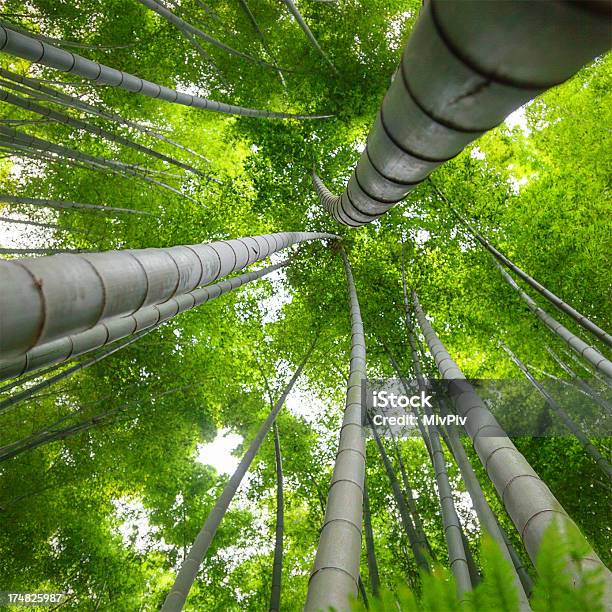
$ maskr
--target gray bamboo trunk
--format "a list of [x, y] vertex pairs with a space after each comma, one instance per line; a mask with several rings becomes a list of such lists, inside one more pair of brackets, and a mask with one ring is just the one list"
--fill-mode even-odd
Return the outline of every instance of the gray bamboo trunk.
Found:
[[351, 226], [359, 226], [376, 219], [402, 200], [437, 167], [457, 155], [468, 144], [503, 121], [511, 112], [548, 89], [568, 79], [585, 64], [608, 50], [610, 43], [609, 24], [597, 3], [552, 1], [546, 2], [504, 2], [431, 0], [422, 7], [405, 48], [397, 76], [392, 81], [367, 140], [367, 145], [341, 197], [317, 187], [323, 205], [338, 222]]
[[0, 263], [0, 285], [11, 290], [0, 292], [0, 309], [2, 313], [0, 335], [3, 339], [3, 356], [22, 355], [35, 346], [92, 328], [96, 325], [114, 317], [129, 315], [148, 306], [160, 305], [267, 257], [271, 254], [299, 242], [335, 238], [332, 234], [318, 233], [287, 232], [205, 244], [151, 249], [115, 251], [80, 255], [60, 255], [47, 258], [27, 259]]
[[97, 211], [109, 213], [120, 213], [133, 214], [145, 216], [157, 216], [150, 212], [114, 207], [73, 202], [66, 201], [52, 200], [44, 198], [33, 198], [22, 196], [15, 196], [8, 194], [0, 194], [0, 202], [10, 204], [24, 204], [30, 206], [46, 207], [60, 210], [65, 209], [73, 209]]
[[[471, 574], [474, 570], [468, 562], [468, 557], [471, 553], [466, 548], [467, 543], [455, 507], [446, 465], [446, 461], [443, 453], [438, 428], [433, 420], [428, 427], [428, 437], [440, 504], [441, 514], [450, 568], [455, 578], [458, 596], [463, 601], [466, 594], [471, 591], [473, 586]], [[407, 330], [411, 353], [412, 361], [418, 385], [419, 391], [426, 392], [428, 387], [422, 375], [422, 369], [411, 326]], [[434, 413], [426, 404], [422, 407], [426, 416], [432, 419]], [[405, 301], [406, 318], [411, 324], [411, 318], [407, 303]], [[405, 288], [405, 277], [404, 270], [402, 270], [403, 285]]]
[[612, 413], [612, 405], [608, 402], [594, 389], [584, 380], [577, 375], [573, 370], [554, 353], [550, 347], [546, 346], [545, 349], [561, 369], [568, 374], [575, 383], [579, 386], [581, 390], [589, 396], [601, 407], [609, 413]]
[[289, 262], [282, 262], [262, 269], [240, 275], [175, 297], [159, 305], [142, 308], [132, 314], [109, 319], [83, 332], [60, 338], [54, 341], [36, 346], [22, 355], [7, 359], [0, 360], [0, 379], [21, 374], [59, 362], [63, 362], [138, 332], [152, 328], [185, 311], [190, 310], [287, 265]]
[[367, 482], [367, 478], [364, 479], [363, 502], [363, 518], [366, 546], [366, 554], [370, 583], [373, 596], [378, 599], [380, 593], [380, 581], [377, 561], [376, 558], [369, 500]]
[[289, 10], [311, 44], [323, 58], [331, 68], [335, 75], [338, 75], [338, 71], [327, 55], [323, 50], [307, 24], [293, 0], [282, 0]]
[[509, 356], [513, 362], [523, 373], [532, 385], [542, 396], [545, 400], [547, 404], [560, 418], [566, 427], [575, 437], [579, 442], [585, 451], [595, 462], [602, 471], [607, 476], [608, 480], [612, 479], [612, 467], [591, 442], [582, 430], [548, 392], [533, 376], [527, 367], [523, 363], [505, 344], [500, 342], [500, 345]]
[[[0, 90], [0, 101], [4, 101], [24, 109], [38, 114], [78, 130], [83, 130], [101, 137], [108, 141], [123, 145], [146, 155], [160, 160], [202, 177], [214, 179], [205, 173], [187, 164], [135, 142], [120, 135], [115, 134], [90, 123], [76, 119], [38, 104], [30, 100], [19, 97], [6, 91]], [[0, 81], [1, 86], [14, 88], [22, 93], [27, 93], [27, 89], [6, 81]]]
[[0, 67], [0, 76], [26, 86], [33, 91], [28, 91], [28, 95], [67, 107], [76, 109], [104, 119], [108, 121], [129, 127], [158, 140], [165, 142], [205, 161], [210, 162], [205, 156], [163, 135], [156, 132], [149, 127], [123, 118], [116, 114], [102, 110], [75, 97], [44, 85], [44, 81], [16, 74]]
[[612, 346], [612, 336], [602, 329], [549, 290], [525, 272], [492, 245], [453, 207], [448, 199], [442, 191], [432, 182], [431, 182], [436, 192], [461, 223], [465, 226], [472, 235], [495, 259], [512, 271], [543, 296], [559, 310], [569, 316], [578, 324], [593, 334], [608, 346]]
[[[465, 599], [465, 594], [472, 590], [472, 581], [466, 552], [464, 545], [462, 529], [455, 507], [445, 461], [437, 428], [433, 423], [429, 428], [429, 438], [431, 443], [434, 467], [445, 537], [448, 553], [449, 564], [456, 581], [457, 591], [461, 600]], [[433, 416], [431, 409], [425, 408], [427, 416]]]
[[[483, 491], [457, 433], [454, 428], [448, 427], [446, 431], [440, 430], [450, 451], [458, 465], [463, 480], [479, 520], [482, 530], [489, 534], [496, 543], [508, 563], [515, 567], [513, 556], [504, 534], [484, 495]], [[516, 570], [513, 574], [513, 581], [519, 597], [521, 611], [526, 612], [530, 610], [529, 603], [527, 597], [531, 589], [527, 593], [524, 589], [524, 580]]]
[[[578, 534], [578, 528], [545, 484], [537, 475], [523, 456], [516, 448], [465, 377], [437, 336], [422, 309], [414, 291], [413, 300], [416, 317], [442, 378], [450, 383], [454, 407], [458, 414], [467, 419], [464, 427], [473, 442], [474, 448], [493, 483], [524, 544], [525, 549], [535, 564], [543, 534], [552, 521], [556, 521], [562, 530], [570, 530]], [[606, 601], [610, 601], [612, 590], [612, 577], [607, 569], [585, 540], [586, 554], [579, 560], [583, 570], [601, 570], [606, 586]], [[577, 583], [581, 580], [581, 573], [574, 564], [568, 560], [568, 571]]]
[[366, 357], [365, 338], [357, 294], [349, 262], [345, 252], [341, 250], [347, 282], [351, 325], [351, 349], [350, 370], [346, 401], [337, 454], [327, 500], [325, 516], [309, 584], [305, 611], [316, 612], [322, 609], [327, 610], [330, 606], [341, 612], [350, 610], [349, 596], [357, 596], [360, 561], [363, 491], [365, 472], [365, 442], [362, 422], [361, 385], [366, 376]]
[[421, 569], [427, 572], [431, 569], [429, 563], [427, 556], [428, 552], [425, 542], [420, 540], [415, 528], [407, 501], [402, 491], [398, 480], [390, 460], [383, 445], [376, 427], [368, 414], [368, 420], [385, 469], [400, 516], [402, 526], [406, 534], [417, 565]]
[[101, 83], [150, 97], [191, 107], [232, 115], [277, 119], [318, 119], [331, 117], [329, 115], [299, 115], [258, 110], [227, 104], [180, 92], [107, 66], [18, 33], [0, 24], [0, 51], [40, 64]]
[[182, 610], [191, 588], [197, 576], [199, 569], [220, 524], [241, 482], [267, 434], [271, 428], [286, 399], [303, 369], [315, 346], [313, 343], [280, 397], [253, 439], [238, 466], [208, 516], [204, 525], [196, 538], [192, 547], [182, 563], [174, 583], [161, 608], [162, 612], [174, 612]]
[[494, 260], [495, 264], [501, 273], [503, 278], [517, 293], [530, 310], [555, 334], [561, 339], [571, 348], [594, 366], [599, 371], [609, 377], [612, 377], [612, 363], [607, 358], [594, 348], [586, 343], [557, 321], [537, 305], [533, 299], [521, 289], [511, 276], [506, 272], [496, 260]]
[[282, 459], [278, 429], [276, 422], [273, 425], [275, 456], [276, 476], [277, 482], [276, 511], [275, 542], [269, 612], [280, 612], [282, 580], [283, 550], [284, 514], [283, 478], [282, 463]]

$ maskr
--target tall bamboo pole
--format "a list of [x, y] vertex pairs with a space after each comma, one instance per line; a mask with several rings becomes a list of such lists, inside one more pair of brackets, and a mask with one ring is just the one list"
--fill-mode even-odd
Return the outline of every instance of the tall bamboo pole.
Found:
[[347, 283], [351, 325], [351, 353], [349, 381], [347, 387], [346, 402], [335, 465], [328, 495], [324, 521], [309, 583], [305, 611], [316, 612], [322, 609], [327, 610], [330, 606], [341, 612], [350, 610], [349, 597], [357, 595], [358, 588], [361, 542], [363, 487], [365, 472], [365, 441], [362, 423], [361, 386], [366, 377], [366, 351], [364, 330], [356, 290], [350, 265], [345, 252], [341, 251]]
[[[449, 450], [457, 463], [463, 480], [479, 520], [482, 529], [493, 538], [506, 560], [516, 568], [510, 547], [500, 526], [484, 495], [480, 484], [458, 435], [454, 428], [448, 426], [447, 430], [441, 427], [440, 431]], [[530, 610], [528, 596], [532, 589], [525, 590], [525, 579], [516, 569], [513, 573], [513, 581], [518, 594], [521, 611], [526, 612]], [[444, 405], [439, 405], [443, 411]]]
[[219, 497], [180, 568], [174, 583], [161, 608], [162, 612], [174, 612], [182, 610], [190, 590], [195, 580], [201, 564], [221, 522], [240, 484], [259, 449], [265, 437], [271, 428], [286, 399], [300, 375], [315, 346], [316, 339], [308, 351], [280, 397], [253, 439], [238, 466]]
[[189, 94], [182, 93], [88, 59], [78, 55], [18, 33], [0, 24], [0, 51], [56, 69], [131, 92], [187, 106], [226, 114], [273, 119], [316, 119], [327, 118], [332, 115], [300, 115], [252, 109], [215, 101]]
[[368, 420], [386, 472], [388, 477], [399, 514], [402, 526], [406, 534], [417, 565], [421, 569], [427, 572], [430, 570], [430, 565], [427, 557], [428, 553], [425, 543], [419, 539], [411, 515], [407, 501], [401, 489], [399, 482], [376, 427], [368, 414]]
[[608, 412], [612, 414], [612, 405], [607, 401], [594, 389], [564, 362], [559, 357], [550, 347], [546, 346], [545, 349], [561, 369], [568, 374], [575, 383], [579, 386], [581, 390], [589, 396], [601, 407]]
[[306, 36], [310, 43], [319, 53], [330, 67], [335, 75], [338, 75], [338, 71], [327, 55], [323, 50], [307, 24], [293, 0], [283, 0], [283, 1]]
[[367, 481], [367, 476], [364, 480], [363, 505], [363, 518], [366, 546], [366, 555], [371, 589], [374, 597], [378, 598], [380, 594], [380, 582], [377, 559], [376, 558], [370, 508]]
[[120, 213], [133, 214], [145, 216], [157, 216], [150, 212], [102, 205], [97, 205], [73, 202], [68, 201], [52, 200], [44, 198], [33, 198], [0, 193], [0, 203], [13, 204], [23, 204], [31, 206], [54, 208], [59, 210], [66, 209], [89, 210], [110, 213]]
[[[189, 172], [211, 180], [219, 181], [190, 165], [140, 144], [128, 138], [108, 131], [93, 124], [74, 118], [21, 97], [0, 89], [0, 101], [4, 101], [78, 130], [83, 130], [115, 143], [123, 145], [146, 155], [160, 160], [178, 167]], [[27, 89], [13, 83], [0, 80], [0, 85], [12, 88], [23, 93], [27, 93]]]
[[35, 346], [90, 329], [114, 317], [130, 315], [148, 306], [157, 306], [265, 258], [271, 254], [299, 242], [334, 238], [332, 234], [319, 233], [286, 232], [204, 244], [164, 248], [115, 251], [77, 255], [58, 255], [50, 257], [0, 262], [0, 285], [9, 289], [0, 293], [0, 335], [3, 339], [3, 357], [7, 359], [16, 355], [22, 355]]
[[83, 332], [64, 337], [45, 344], [39, 345], [28, 351], [22, 356], [0, 361], [0, 379], [13, 375], [20, 371], [24, 373], [58, 362], [63, 362], [132, 334], [153, 328], [183, 312], [190, 310], [283, 267], [288, 265], [288, 260], [262, 269], [242, 274], [170, 299], [161, 305], [142, 308], [130, 315], [112, 318]]
[[596, 2], [567, 2], [559, 0], [540, 2], [457, 0], [429, 0], [421, 9], [402, 56], [399, 69], [388, 90], [368, 137], [366, 146], [342, 194], [334, 196], [315, 182], [323, 207], [340, 223], [355, 227], [371, 222], [400, 202], [439, 166], [457, 155], [468, 144], [499, 124], [514, 110], [548, 89], [568, 79], [584, 65], [607, 51], [610, 46], [609, 24]]
[[273, 425], [277, 487], [276, 507], [275, 541], [271, 590], [269, 612], [280, 612], [281, 606], [282, 573], [283, 557], [284, 510], [283, 476], [282, 459], [278, 429], [276, 420]]
[[0, 68], [0, 76], [20, 84], [27, 86], [29, 96], [66, 107], [76, 109], [119, 125], [123, 125], [180, 149], [207, 162], [211, 161], [199, 153], [157, 132], [150, 127], [124, 118], [114, 113], [100, 109], [93, 105], [87, 103], [80, 99], [53, 88], [44, 85], [45, 81], [28, 77]]
[[276, 69], [275, 66], [265, 61], [242, 52], [225, 44], [199, 29], [176, 15], [171, 11], [159, 0], [137, 0], [147, 8], [156, 13], [179, 29], [199, 38], [232, 55], [264, 67]]
[[[465, 428], [481, 461], [493, 483], [509, 515], [518, 531], [531, 559], [535, 564], [543, 534], [550, 523], [556, 520], [562, 529], [580, 534], [578, 528], [545, 484], [538, 476], [521, 453], [516, 448], [470, 384], [441, 342], [424, 314], [415, 291], [412, 295], [416, 317], [432, 355], [443, 379], [450, 382], [451, 399], [458, 414], [466, 419]], [[568, 561], [568, 571], [577, 584], [581, 579], [581, 570], [590, 569], [602, 571], [608, 593], [612, 592], [612, 577], [607, 569], [585, 540], [586, 552], [577, 565]]]

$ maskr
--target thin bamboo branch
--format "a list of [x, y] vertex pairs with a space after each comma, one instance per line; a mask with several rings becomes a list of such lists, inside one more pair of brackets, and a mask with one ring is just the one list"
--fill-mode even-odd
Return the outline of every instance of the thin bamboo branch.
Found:
[[240, 484], [259, 449], [266, 435], [272, 426], [276, 418], [315, 347], [316, 340], [308, 350], [305, 356], [280, 397], [253, 439], [234, 473], [224, 488], [215, 505], [209, 514], [203, 527], [196, 538], [187, 556], [181, 565], [174, 583], [161, 608], [162, 612], [174, 612], [182, 610], [190, 590], [195, 580], [201, 564], [221, 522]]

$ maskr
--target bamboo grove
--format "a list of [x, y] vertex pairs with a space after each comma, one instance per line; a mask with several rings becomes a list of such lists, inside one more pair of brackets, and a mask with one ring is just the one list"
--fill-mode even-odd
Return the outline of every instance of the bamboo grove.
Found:
[[[609, 56], [610, 2], [527, 1], [264, 0], [104, 0], [98, 3], [6, 0], [0, 8], [0, 572], [0, 593], [63, 593], [62, 607], [78, 610], [561, 610], [612, 608], [609, 514], [611, 467], [612, 374], [609, 295], [609, 175], [612, 65]], [[379, 425], [365, 398], [369, 382], [393, 378], [404, 395], [445, 394], [411, 409], [417, 424], [410, 434]], [[504, 411], [495, 409], [496, 383], [503, 384]], [[517, 435], [516, 421], [531, 429]]]

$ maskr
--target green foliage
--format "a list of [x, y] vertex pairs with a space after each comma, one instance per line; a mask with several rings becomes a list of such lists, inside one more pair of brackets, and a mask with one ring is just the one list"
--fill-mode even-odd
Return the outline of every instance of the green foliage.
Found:
[[[378, 600], [373, 598], [369, 600], [369, 612], [388, 612], [399, 609], [405, 612], [449, 612], [461, 609], [470, 612], [515, 612], [519, 610], [519, 598], [513, 580], [513, 572], [498, 546], [490, 537], [484, 535], [481, 545], [481, 556], [483, 575], [480, 584], [461, 601], [458, 597], [454, 580], [449, 570], [438, 565], [431, 574], [422, 573], [422, 593], [418, 597], [401, 581], [393, 590], [385, 589]], [[543, 538], [537, 562], [538, 577], [530, 604], [534, 612], [573, 612], [577, 610], [601, 611], [605, 609], [603, 576], [601, 571], [586, 567], [579, 567], [579, 584], [573, 584], [567, 572], [567, 559], [577, 562], [585, 555], [584, 540], [576, 533], [568, 532], [562, 533], [553, 521], [547, 529]], [[352, 608], [355, 612], [364, 612], [368, 609], [362, 601], [354, 601]]]
[[[258, 66], [204, 45], [213, 61], [204, 59], [175, 28], [133, 0], [4, 0], [1, 17], [31, 31], [70, 41], [123, 48], [79, 50], [84, 56], [168, 86], [244, 106], [291, 112], [333, 112], [334, 119], [278, 122], [221, 116], [95, 85], [0, 54], [0, 66], [17, 73], [65, 83], [50, 86], [150, 128], [208, 158], [211, 162], [125, 125], [48, 102], [40, 103], [175, 157], [220, 180], [222, 185], [188, 174], [138, 152], [54, 122], [30, 123], [39, 116], [2, 103], [0, 121], [26, 121], [20, 131], [94, 155], [139, 165], [199, 204], [134, 177], [78, 166], [59, 159], [29, 159], [0, 149], [0, 192], [143, 210], [157, 216], [116, 215], [0, 204], [1, 215], [56, 224], [59, 230], [2, 224], [0, 245], [100, 250], [169, 246], [288, 230], [330, 230], [343, 238], [354, 272], [366, 332], [369, 376], [396, 376], [378, 340], [387, 343], [406, 373], [410, 369], [401, 291], [401, 249], [404, 241], [407, 279], [450, 352], [469, 377], [520, 378], [495, 342], [503, 338], [524, 361], [563, 377], [542, 346], [560, 347], [503, 282], [490, 260], [445, 207], [427, 181], [378, 222], [354, 231], [334, 224], [317, 203], [309, 174], [315, 166], [332, 190], [340, 192], [355, 163], [421, 4], [419, 0], [344, 0], [336, 3], [301, 0], [298, 8], [341, 75], [333, 75], [280, 2], [248, 1], [266, 40], [267, 51], [239, 1], [216, 0], [187, 0], [172, 4], [184, 19], [240, 50], [284, 67], [285, 87], [275, 70]], [[320, 244], [310, 244], [294, 253], [291, 266], [274, 281], [264, 280], [181, 315], [132, 346], [0, 415], [0, 447], [22, 440], [59, 422], [68, 425], [124, 407], [92, 429], [39, 447], [0, 464], [0, 590], [66, 590], [74, 609], [158, 610], [180, 562], [227, 479], [200, 457], [220, 430], [241, 435], [238, 457], [269, 410], [263, 374], [277, 393], [294, 370], [317, 329], [321, 332], [319, 346], [279, 423], [285, 475], [285, 547], [282, 606], [289, 611], [302, 609], [333, 465], [346, 385], [350, 332], [344, 276], [340, 259]], [[499, 248], [533, 276], [604, 328], [609, 328], [609, 192], [612, 59], [603, 57], [524, 108], [524, 125], [502, 125], [435, 172], [431, 180]], [[217, 534], [187, 605], [191, 610], [262, 610], [269, 597], [275, 503], [274, 448], [266, 439], [239, 496]], [[397, 598], [407, 610], [452, 608], [457, 602], [449, 569], [440, 566], [433, 576], [420, 577], [399, 522], [383, 468], [373, 449], [368, 448], [367, 463], [375, 544], [384, 590], [384, 609], [393, 609]], [[516, 439], [516, 444], [606, 562], [610, 562], [609, 485], [600, 481], [595, 464], [570, 437]], [[503, 558], [481, 535], [456, 467], [447, 454], [450, 479], [462, 524], [485, 579], [471, 597], [478, 610], [512, 609], [515, 604]], [[433, 471], [423, 442], [411, 439], [399, 443], [424, 528], [439, 563], [447, 558]], [[596, 609], [601, 587], [586, 571], [582, 585], [570, 592], [559, 565], [568, 549], [547, 538], [533, 607], [541, 610], [572, 603], [574, 609]], [[474, 451], [466, 449], [492, 507], [525, 563], [526, 553]], [[559, 314], [562, 323], [577, 332], [575, 325]], [[593, 441], [604, 451], [610, 440]]]

